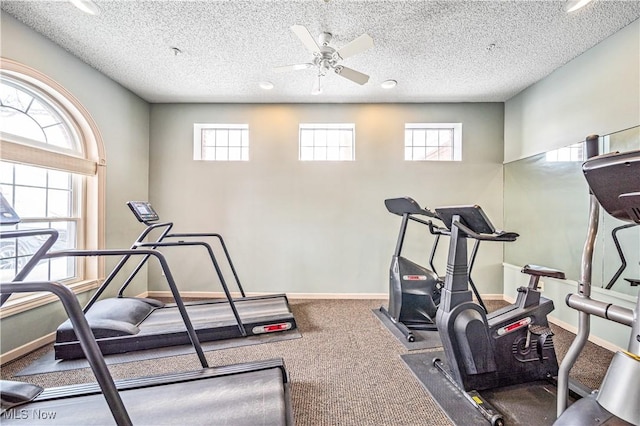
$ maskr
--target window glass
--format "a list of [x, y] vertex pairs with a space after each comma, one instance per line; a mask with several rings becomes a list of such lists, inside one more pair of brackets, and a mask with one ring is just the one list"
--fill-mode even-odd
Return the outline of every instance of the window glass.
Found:
[[[20, 229], [54, 228], [58, 230], [59, 236], [54, 249], [77, 248], [77, 235], [76, 231], [78, 218], [75, 212], [77, 208], [77, 192], [72, 173], [0, 161], [2, 185], [0, 189], [7, 200], [21, 217], [21, 222], [16, 226]], [[17, 240], [0, 240], [0, 261], [1, 279], [10, 281], [45, 241], [46, 236], [22, 237]], [[75, 258], [62, 258], [42, 261], [28, 277], [31, 280], [68, 280], [77, 277]]]
[[54, 105], [46, 100], [36, 89], [30, 88], [20, 82], [7, 78], [1, 78], [0, 83], [0, 112], [2, 116], [0, 123], [0, 129], [3, 139], [12, 140], [25, 144], [33, 144], [37, 146], [44, 144], [51, 149], [82, 152], [81, 145], [75, 131], [68, 118]]
[[302, 161], [354, 161], [355, 124], [351, 123], [335, 123], [315, 124], [300, 124], [299, 133], [299, 159]]
[[194, 160], [215, 161], [249, 161], [249, 130], [247, 124], [206, 124], [196, 123], [194, 126]]
[[404, 157], [406, 161], [461, 161], [462, 157], [462, 148], [461, 144], [462, 136], [462, 127], [461, 123], [406, 123], [405, 128]]

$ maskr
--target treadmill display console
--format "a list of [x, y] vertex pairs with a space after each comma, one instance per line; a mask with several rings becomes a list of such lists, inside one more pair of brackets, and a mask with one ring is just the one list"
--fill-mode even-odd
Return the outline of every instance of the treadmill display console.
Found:
[[157, 221], [159, 220], [159, 216], [153, 208], [149, 202], [139, 201], [130, 201], [126, 203], [139, 221], [144, 223]]

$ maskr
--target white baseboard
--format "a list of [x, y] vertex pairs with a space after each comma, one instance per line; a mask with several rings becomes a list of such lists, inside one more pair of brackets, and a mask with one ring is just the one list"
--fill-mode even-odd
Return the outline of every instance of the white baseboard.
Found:
[[[385, 293], [286, 293], [287, 298], [292, 299], [385, 299], [389, 296]], [[205, 299], [224, 298], [225, 296], [223, 292], [203, 292], [188, 291], [180, 293], [182, 297], [189, 298], [201, 298]], [[172, 298], [171, 291], [150, 291], [137, 297], [164, 298]], [[245, 296], [262, 296], [274, 293], [247, 292]], [[240, 292], [231, 292], [232, 297], [240, 297]]]
[[[385, 300], [389, 297], [387, 293], [286, 293], [287, 298], [292, 299], [345, 299], [368, 300]], [[205, 299], [224, 298], [225, 296], [223, 292], [201, 292], [187, 291], [180, 294], [186, 298], [201, 298]], [[149, 291], [137, 297], [162, 298], [172, 298], [171, 291]], [[505, 300], [502, 294], [488, 294], [481, 297], [485, 300]], [[246, 293], [247, 296], [262, 296], [272, 294], [270, 293], [251, 292], [253, 293]], [[232, 297], [240, 297], [240, 293], [236, 292], [231, 292]]]
[[[590, 334], [588, 338], [589, 341], [612, 352], [623, 351], [625, 349], [618, 347], [618, 346], [599, 337], [592, 334]], [[575, 334], [577, 333], [577, 327], [551, 316], [549, 316], [548, 321], [562, 328]]]
[[0, 354], [0, 365], [7, 363], [23, 356], [41, 347], [53, 342], [55, 339], [56, 332], [51, 333], [33, 341], [27, 343], [6, 353]]

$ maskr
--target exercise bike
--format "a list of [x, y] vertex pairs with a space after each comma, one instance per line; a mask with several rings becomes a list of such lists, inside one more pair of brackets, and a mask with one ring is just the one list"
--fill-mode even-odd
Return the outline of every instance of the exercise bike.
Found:
[[[595, 243], [598, 227], [600, 206], [617, 219], [640, 225], [640, 151], [609, 154], [591, 158], [583, 164], [583, 172], [590, 189], [590, 204], [589, 227], [582, 255], [581, 274], [577, 294], [567, 295], [566, 304], [579, 312], [579, 325], [576, 337], [564, 358], [558, 376], [557, 420], [555, 425], [620, 424], [640, 425], [640, 296], [636, 301], [635, 308], [631, 309], [591, 299], [591, 276]], [[631, 327], [631, 333], [627, 350], [617, 352], [614, 356], [598, 391], [574, 403], [567, 409], [567, 386], [570, 371], [585, 345], [590, 333], [590, 315], [595, 315]], [[597, 135], [590, 139], [597, 141]]]
[[467, 238], [483, 241], [510, 242], [517, 240], [517, 233], [497, 231], [479, 206], [469, 206], [437, 208], [436, 213], [451, 231], [450, 243], [446, 276], [436, 320], [448, 366], [439, 358], [433, 359], [433, 365], [446, 380], [455, 386], [458, 390], [491, 424], [500, 425], [505, 423], [504, 415], [477, 391], [547, 380], [557, 375], [558, 363], [547, 316], [554, 308], [553, 301], [541, 296], [538, 286], [541, 277], [564, 279], [564, 272], [528, 264], [521, 271], [530, 276], [528, 287], [519, 287], [516, 302], [489, 314], [472, 300], [472, 294], [468, 287], [467, 249]]
[[[449, 236], [450, 232], [447, 228], [437, 226], [430, 220], [423, 219], [419, 216], [435, 219], [439, 219], [436, 213], [426, 208], [422, 208], [416, 201], [408, 197], [385, 199], [385, 206], [390, 213], [402, 216], [401, 224], [389, 271], [389, 295], [388, 310], [383, 306], [379, 307], [380, 312], [386, 316], [410, 342], [415, 341], [415, 336], [412, 330], [436, 330], [435, 318], [440, 300], [440, 296], [444, 281], [443, 277], [439, 276], [433, 262], [441, 235]], [[401, 255], [409, 220], [428, 227], [430, 232], [435, 238], [429, 258], [430, 269], [414, 262]], [[477, 300], [486, 312], [486, 308], [474, 283], [471, 279], [470, 274], [478, 250], [479, 240], [476, 240], [472, 251], [469, 269], [469, 282]]]

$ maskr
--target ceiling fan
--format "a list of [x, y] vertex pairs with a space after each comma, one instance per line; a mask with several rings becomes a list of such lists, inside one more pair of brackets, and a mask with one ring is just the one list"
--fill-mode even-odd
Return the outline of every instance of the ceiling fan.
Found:
[[285, 72], [294, 70], [313, 69], [317, 69], [317, 77], [314, 81], [314, 85], [311, 94], [317, 94], [321, 93], [321, 81], [322, 77], [326, 76], [327, 72], [332, 71], [341, 76], [358, 84], [363, 85], [368, 82], [369, 76], [360, 72], [339, 64], [339, 62], [373, 47], [373, 39], [365, 33], [339, 49], [332, 48], [329, 44], [332, 38], [332, 34], [327, 32], [321, 33], [318, 38], [318, 44], [305, 26], [299, 25], [293, 25], [291, 29], [304, 45], [313, 55], [311, 62], [299, 64], [280, 66], [272, 68], [274, 72]]

